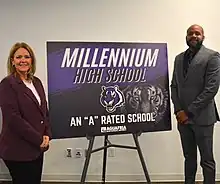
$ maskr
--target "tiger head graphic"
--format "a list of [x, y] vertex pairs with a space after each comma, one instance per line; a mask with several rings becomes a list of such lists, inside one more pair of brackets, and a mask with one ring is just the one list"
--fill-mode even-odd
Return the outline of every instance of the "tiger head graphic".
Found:
[[123, 113], [139, 113], [137, 112], [146, 113], [153, 113], [155, 118], [157, 122], [162, 118], [167, 108], [168, 98], [168, 92], [160, 87], [154, 85], [148, 84], [147, 85], [143, 85], [129, 86], [125, 89], [123, 91], [125, 98], [126, 103], [125, 104], [121, 109]]
[[116, 84], [115, 86], [111, 86], [105, 87], [107, 86], [102, 86], [102, 89], [100, 97], [100, 101], [101, 105], [105, 108], [107, 112], [111, 113], [115, 112], [115, 110], [119, 107], [123, 106], [125, 101], [123, 93], [120, 91], [118, 86]]

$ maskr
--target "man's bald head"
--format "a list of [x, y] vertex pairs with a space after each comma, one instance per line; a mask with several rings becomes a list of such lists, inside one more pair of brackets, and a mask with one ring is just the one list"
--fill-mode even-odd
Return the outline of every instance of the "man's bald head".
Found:
[[196, 28], [200, 29], [203, 35], [204, 35], [204, 29], [202, 28], [203, 27], [197, 24], [195, 24], [191, 25], [187, 30], [187, 34], [191, 29]]

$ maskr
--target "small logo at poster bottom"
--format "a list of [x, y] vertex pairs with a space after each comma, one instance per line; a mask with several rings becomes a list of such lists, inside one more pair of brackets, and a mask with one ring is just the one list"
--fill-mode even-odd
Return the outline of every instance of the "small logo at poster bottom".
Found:
[[108, 127], [101, 127], [101, 133], [112, 132], [118, 132], [127, 131], [127, 127], [125, 126], [112, 126]]
[[101, 105], [105, 108], [107, 112], [111, 113], [115, 112], [118, 107], [122, 107], [124, 105], [125, 101], [124, 95], [123, 94], [120, 90], [118, 85], [113, 85], [115, 86], [111, 86], [105, 87], [107, 86], [102, 86], [102, 89], [100, 97], [100, 101]]

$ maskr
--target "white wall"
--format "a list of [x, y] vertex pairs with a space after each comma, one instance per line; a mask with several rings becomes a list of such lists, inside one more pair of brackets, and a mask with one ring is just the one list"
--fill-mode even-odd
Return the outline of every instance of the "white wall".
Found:
[[[173, 62], [175, 55], [182, 51], [186, 48], [185, 39], [185, 34], [188, 26], [195, 23], [200, 24], [204, 27], [206, 37], [205, 44], [206, 46], [220, 51], [220, 27], [218, 23], [220, 15], [219, 9], [220, 3], [218, 0], [187, 0], [183, 1], [163, 0], [72, 0], [33, 0], [29, 1], [25, 0], [0, 0], [0, 23], [1, 27], [0, 32], [0, 62], [2, 67], [0, 67], [0, 78], [4, 77], [6, 73], [6, 61], [10, 47], [17, 41], [24, 41], [30, 44], [35, 50], [37, 57], [37, 74], [42, 80], [47, 91], [46, 45], [46, 41], [51, 40], [80, 41], [105, 41], [160, 42], [168, 42], [168, 47], [169, 67], [171, 75], [173, 68]], [[169, 132], [145, 133], [140, 138], [140, 142], [152, 181], [165, 180], [183, 180], [183, 158], [180, 144], [179, 135], [176, 128], [176, 122], [173, 115], [173, 130]], [[86, 138], [77, 139], [57, 140], [51, 142], [51, 148], [46, 155], [44, 169], [44, 180], [72, 180], [79, 181], [84, 163], [84, 159], [65, 158], [64, 154], [67, 147], [77, 147], [86, 148], [88, 143]], [[108, 158], [107, 175], [107, 181], [136, 181], [145, 180], [143, 172], [136, 152], [122, 149], [116, 149], [116, 157]], [[99, 152], [92, 155], [88, 173], [88, 180], [101, 181], [102, 163], [102, 153]], [[220, 125], [217, 125], [215, 130], [215, 154], [217, 165], [217, 178], [220, 179], [220, 153], [219, 142]], [[122, 136], [113, 136], [109, 138], [115, 143], [133, 145], [133, 140], [131, 135], [124, 135]], [[0, 169], [0, 178], [5, 179], [9, 178], [8, 171], [1, 162]], [[95, 147], [103, 146], [103, 137], [98, 137], [95, 142]], [[198, 179], [201, 179], [201, 168], [198, 171]], [[220, 101], [218, 96], [217, 99], [218, 107], [220, 107]]]

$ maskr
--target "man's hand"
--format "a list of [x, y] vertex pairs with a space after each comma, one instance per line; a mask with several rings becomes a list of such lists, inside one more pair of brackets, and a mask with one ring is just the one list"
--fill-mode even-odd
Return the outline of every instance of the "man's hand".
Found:
[[43, 138], [42, 144], [40, 146], [41, 149], [44, 149], [49, 147], [49, 136], [44, 135]]
[[180, 111], [178, 111], [176, 115], [176, 116], [178, 123], [180, 123], [184, 124], [188, 119], [188, 117], [186, 113], [182, 110]]

